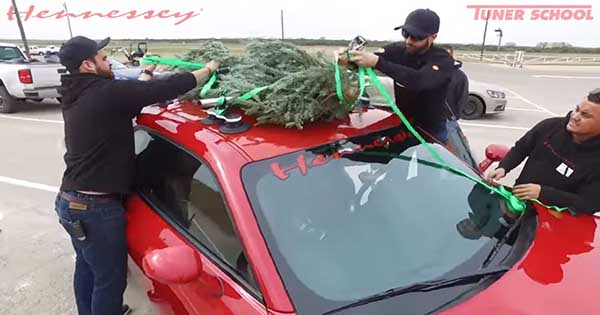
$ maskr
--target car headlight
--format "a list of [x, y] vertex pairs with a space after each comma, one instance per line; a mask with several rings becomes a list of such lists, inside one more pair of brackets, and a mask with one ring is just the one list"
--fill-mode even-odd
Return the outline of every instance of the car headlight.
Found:
[[503, 92], [492, 90], [487, 90], [487, 93], [490, 97], [495, 98], [505, 98], [505, 93]]

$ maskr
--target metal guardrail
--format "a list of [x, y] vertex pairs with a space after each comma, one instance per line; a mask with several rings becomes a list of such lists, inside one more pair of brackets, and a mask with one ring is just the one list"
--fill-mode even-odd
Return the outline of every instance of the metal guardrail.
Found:
[[600, 66], [600, 56], [570, 56], [550, 55], [546, 56], [534, 55], [527, 55], [522, 51], [517, 51], [513, 53], [492, 53], [484, 54], [483, 59], [480, 53], [457, 53], [457, 57], [459, 60], [470, 61], [481, 61], [489, 63], [502, 64], [508, 65], [514, 67], [521, 67], [524, 65], [596, 65]]

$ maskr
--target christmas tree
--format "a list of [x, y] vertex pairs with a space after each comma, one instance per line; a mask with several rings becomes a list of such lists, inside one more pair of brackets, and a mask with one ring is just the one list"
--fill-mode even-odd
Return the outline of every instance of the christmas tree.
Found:
[[[232, 104], [244, 110], [246, 114], [256, 116], [258, 124], [275, 124], [302, 129], [306, 123], [325, 120], [340, 119], [348, 115], [358, 96], [357, 73], [343, 68], [341, 74], [344, 102], [340, 102], [336, 93], [335, 60], [327, 60], [322, 54], [312, 55], [290, 43], [278, 41], [255, 41], [248, 44], [244, 53], [240, 56], [233, 56], [227, 48], [220, 41], [211, 41], [179, 58], [186, 61], [200, 63], [212, 60], [220, 61], [221, 69], [227, 68], [228, 72], [218, 75], [218, 80], [204, 98], [213, 98], [223, 96], [233, 96]], [[236, 97], [255, 88], [267, 86], [269, 87], [247, 100]], [[183, 96], [188, 99], [199, 99], [201, 86]]]

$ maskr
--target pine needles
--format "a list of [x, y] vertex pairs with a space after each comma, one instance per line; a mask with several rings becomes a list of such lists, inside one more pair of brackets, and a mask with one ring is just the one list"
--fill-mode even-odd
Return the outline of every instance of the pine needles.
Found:
[[[219, 75], [217, 82], [205, 97], [238, 96], [257, 87], [270, 86], [265, 90], [248, 101], [235, 98], [232, 103], [242, 108], [247, 114], [256, 116], [259, 124], [275, 124], [301, 129], [307, 123], [325, 120], [340, 119], [347, 115], [358, 95], [356, 72], [342, 71], [342, 79], [346, 104], [340, 104], [337, 98], [335, 86], [334, 65], [321, 55], [312, 56], [293, 44], [279, 41], [260, 41], [250, 42], [243, 56], [233, 56], [221, 42], [211, 41], [181, 57], [184, 61], [197, 62], [207, 62], [214, 59], [221, 63], [221, 68], [230, 68], [228, 73]], [[199, 98], [199, 87], [185, 96], [188, 98]]]

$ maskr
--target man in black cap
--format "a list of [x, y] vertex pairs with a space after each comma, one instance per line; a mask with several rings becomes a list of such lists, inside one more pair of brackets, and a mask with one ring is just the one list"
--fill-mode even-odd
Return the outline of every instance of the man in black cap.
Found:
[[405, 42], [388, 45], [374, 54], [366, 51], [350, 51], [351, 59], [340, 55], [340, 61], [343, 65], [349, 61], [363, 67], [373, 67], [392, 78], [394, 83], [396, 103], [403, 113], [410, 118], [419, 126], [445, 144], [448, 139], [446, 123], [447, 117], [445, 103], [447, 88], [454, 69], [454, 61], [444, 49], [433, 46], [439, 29], [440, 19], [434, 11], [427, 9], [419, 9], [410, 13], [407, 17], [404, 25], [395, 28], [395, 30], [401, 29]]
[[[74, 286], [77, 307], [79, 315], [121, 315], [129, 312], [129, 307], [123, 304], [123, 294], [126, 287], [127, 261], [127, 248], [125, 232], [125, 212], [122, 197], [129, 193], [134, 179], [134, 157], [133, 120], [144, 106], [174, 98], [192, 89], [217, 69], [218, 63], [209, 62], [205, 68], [192, 72], [176, 74], [164, 79], [144, 81], [127, 81], [115, 80], [103, 48], [109, 44], [110, 38], [97, 42], [82, 36], [77, 36], [64, 43], [59, 52], [60, 61], [70, 73], [61, 77], [62, 110], [64, 121], [66, 152], [65, 156], [66, 168], [55, 206], [61, 224], [69, 234], [76, 254]], [[154, 67], [147, 67], [142, 77], [147, 80], [152, 78]]]

